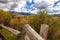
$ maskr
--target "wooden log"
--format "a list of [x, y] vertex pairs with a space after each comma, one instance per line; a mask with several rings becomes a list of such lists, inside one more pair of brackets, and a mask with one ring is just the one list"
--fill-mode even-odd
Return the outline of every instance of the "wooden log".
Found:
[[25, 37], [26, 33], [22, 28], [21, 33], [18, 34], [16, 40], [25, 40]]
[[45, 39], [43, 40], [47, 40], [48, 28], [49, 26], [46, 24], [41, 24], [40, 35]]
[[18, 35], [17, 36], [16, 40], [30, 40], [29, 36], [26, 34], [25, 30], [24, 30]]
[[24, 29], [31, 40], [45, 40], [33, 29], [30, 25], [26, 24], [24, 25]]
[[1, 23], [0, 26], [1, 27], [11, 32], [16, 35], [16, 39], [14, 40], [25, 40], [25, 34], [26, 36], [24, 29], [23, 31], [23, 28], [21, 32], [17, 30], [11, 28], [3, 25]]
[[26, 34], [25, 36], [25, 40], [30, 40], [29, 36]]
[[25, 33], [19, 33], [21, 34], [17, 35], [16, 40], [30, 40], [29, 36]]
[[3, 25], [1, 23], [0, 26], [1, 27], [8, 30], [9, 31], [16, 35], [20, 34], [21, 32], [17, 30], [11, 28]]

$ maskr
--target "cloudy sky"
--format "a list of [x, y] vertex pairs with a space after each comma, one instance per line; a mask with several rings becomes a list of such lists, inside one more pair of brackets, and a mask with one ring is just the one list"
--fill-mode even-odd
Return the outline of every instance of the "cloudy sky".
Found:
[[52, 14], [59, 14], [60, 12], [60, 0], [0, 0], [0, 9], [2, 9], [6, 11], [11, 11], [22, 12], [26, 12], [35, 13], [36, 14], [38, 12], [40, 11], [38, 10], [45, 9], [47, 13]]

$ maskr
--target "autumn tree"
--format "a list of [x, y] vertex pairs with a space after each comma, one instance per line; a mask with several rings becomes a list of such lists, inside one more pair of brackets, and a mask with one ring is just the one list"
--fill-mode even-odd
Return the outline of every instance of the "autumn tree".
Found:
[[12, 17], [8, 12], [1, 10], [0, 11], [0, 23], [2, 23], [6, 25], [8, 25], [8, 24]]

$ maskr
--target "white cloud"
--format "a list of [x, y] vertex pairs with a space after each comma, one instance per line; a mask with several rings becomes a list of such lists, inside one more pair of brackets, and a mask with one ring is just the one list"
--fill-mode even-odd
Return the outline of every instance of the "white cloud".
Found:
[[[58, 1], [59, 0], [45, 0], [49, 6], [48, 6], [46, 10], [49, 10], [47, 12], [52, 14], [56, 14], [60, 13], [60, 3], [58, 3], [56, 7], [53, 7], [54, 3]], [[41, 5], [41, 4], [40, 3], [40, 5]]]
[[[17, 7], [13, 9], [15, 10], [13, 11], [21, 12], [21, 9], [24, 5], [25, 7], [25, 4], [27, 0], [8, 0], [7, 3], [0, 3], [0, 9], [2, 9], [8, 11], [14, 3], [14, 1], [17, 5]], [[56, 14], [53, 12], [59, 11], [57, 13], [60, 13], [59, 10], [60, 10], [60, 3], [58, 3], [56, 7], [53, 7], [54, 3], [58, 1], [59, 0], [43, 0], [45, 1], [46, 1], [49, 6], [48, 5], [47, 10], [49, 10], [49, 13], [54, 14]], [[28, 11], [24, 8], [23, 7], [22, 13], [23, 11], [26, 12], [30, 12], [30, 11], [32, 12], [30, 13], [35, 13], [39, 11], [39, 8], [38, 10], [36, 6], [33, 11], [32, 9], [32, 11], [30, 10]], [[35, 0], [35, 3], [40, 3], [42, 0]], [[31, 2], [33, 0], [28, 0]], [[41, 3], [39, 6], [40, 8]], [[3, 0], [3, 1], [4, 1], [5, 0]], [[39, 4], [37, 4], [37, 5], [38, 5]], [[46, 6], [46, 5], [45, 4], [45, 6]], [[52, 12], [54, 13], [51, 13]]]
[[26, 1], [21, 1], [17, 3], [18, 5], [15, 9], [15, 11], [21, 10], [21, 8], [25, 5]]

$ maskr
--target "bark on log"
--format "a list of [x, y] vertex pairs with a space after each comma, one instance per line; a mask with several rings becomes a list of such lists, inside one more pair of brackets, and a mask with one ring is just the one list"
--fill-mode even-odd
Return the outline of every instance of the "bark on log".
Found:
[[20, 34], [21, 32], [17, 30], [11, 28], [3, 25], [1, 23], [0, 26], [1, 27], [8, 30], [9, 31], [16, 35]]
[[40, 35], [45, 39], [43, 40], [47, 40], [48, 28], [49, 26], [46, 24], [41, 24]]
[[31, 40], [45, 40], [33, 29], [30, 25], [26, 24], [24, 25], [24, 29]]

